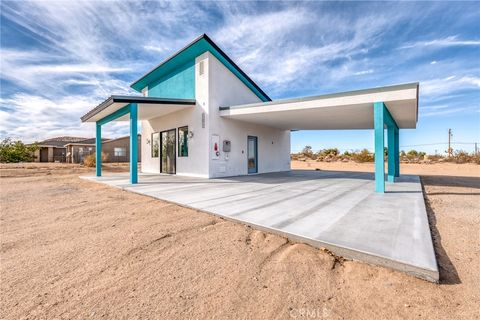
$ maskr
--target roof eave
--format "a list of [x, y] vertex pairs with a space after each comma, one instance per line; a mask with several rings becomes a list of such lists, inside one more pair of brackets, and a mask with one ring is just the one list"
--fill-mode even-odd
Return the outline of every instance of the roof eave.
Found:
[[85, 122], [114, 103], [130, 103], [153, 104], [172, 104], [195, 105], [197, 100], [193, 99], [183, 99], [163, 98], [145, 97], [137, 96], [139, 97], [131, 96], [123, 96], [113, 95], [88, 112], [80, 118], [82, 122]]

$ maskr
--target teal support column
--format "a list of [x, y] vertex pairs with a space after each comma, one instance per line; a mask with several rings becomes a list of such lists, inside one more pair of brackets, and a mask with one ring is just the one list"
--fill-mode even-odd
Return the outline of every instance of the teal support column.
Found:
[[391, 182], [395, 182], [395, 172], [396, 168], [395, 163], [395, 128], [391, 126], [387, 126], [387, 130], [388, 156], [388, 181]]
[[397, 127], [394, 132], [395, 132], [394, 137], [394, 142], [395, 160], [395, 177], [399, 177], [400, 175], [400, 161], [399, 156], [400, 152], [399, 147], [399, 130]]
[[385, 193], [385, 175], [384, 152], [384, 111], [385, 107], [383, 102], [375, 102], [374, 105], [374, 121], [375, 163], [375, 191], [381, 193]]
[[138, 112], [138, 108], [136, 103], [131, 103], [130, 106], [130, 183], [134, 184], [138, 183], [138, 132], [137, 128]]
[[399, 129], [395, 126], [388, 126], [388, 182], [395, 182], [395, 178], [399, 176]]
[[100, 177], [101, 176], [102, 158], [101, 156], [102, 152], [102, 147], [101, 140], [102, 142], [101, 133], [101, 126], [97, 121], [96, 126], [96, 136], [95, 145], [96, 151], [95, 149], [96, 171], [96, 176]]

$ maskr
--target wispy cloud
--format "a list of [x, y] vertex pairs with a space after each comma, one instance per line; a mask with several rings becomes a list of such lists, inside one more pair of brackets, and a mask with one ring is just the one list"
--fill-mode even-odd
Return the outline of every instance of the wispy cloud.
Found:
[[[341, 3], [333, 5], [327, 2], [215, 2], [69, 1], [1, 1], [0, 62], [2, 87], [0, 112], [1, 134], [36, 139], [66, 132], [90, 136], [94, 131], [87, 125], [81, 125], [78, 117], [112, 94], [132, 94], [129, 84], [201, 33], [208, 33], [218, 45], [273, 98], [279, 98], [339, 91], [420, 80], [421, 101], [449, 106], [444, 108], [421, 109], [420, 115], [441, 117], [443, 112], [460, 109], [442, 100], [454, 96], [459, 100], [466, 99], [464, 93], [479, 90], [480, 68], [477, 58], [480, 40], [463, 30], [475, 24], [479, 17], [474, 10], [459, 9], [447, 14], [443, 4], [400, 3], [387, 6], [375, 3]], [[122, 125], [111, 124], [109, 135], [126, 133]], [[462, 54], [448, 51], [437, 48], [461, 48]], [[448, 23], [449, 36], [437, 27]], [[461, 20], [454, 16], [464, 12]]]
[[[98, 103], [95, 99], [81, 95], [75, 95], [62, 97], [54, 101], [39, 96], [19, 93], [9, 98], [0, 100], [0, 136], [11, 136], [24, 139], [29, 142], [49, 137], [66, 135], [91, 137], [93, 133], [93, 128], [92, 124], [81, 124], [77, 114], [84, 114], [93, 106]], [[128, 134], [128, 126], [124, 123], [114, 126], [106, 126], [104, 131], [106, 137]], [[75, 109], [75, 113], [71, 112]]]
[[466, 46], [480, 46], [480, 40], [464, 40], [458, 39], [458, 36], [450, 36], [448, 37], [425, 41], [419, 41], [411, 43], [406, 44], [400, 47], [400, 49], [405, 49], [419, 47], [443, 47]]
[[422, 95], [429, 96], [447, 95], [453, 92], [469, 90], [480, 90], [480, 77], [474, 76], [464, 76], [460, 77], [454, 76], [449, 76], [444, 78], [427, 80], [421, 83], [421, 91]]

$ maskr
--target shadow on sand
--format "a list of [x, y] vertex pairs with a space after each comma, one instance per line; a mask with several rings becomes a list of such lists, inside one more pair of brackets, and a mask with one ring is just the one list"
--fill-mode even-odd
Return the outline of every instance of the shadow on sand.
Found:
[[436, 177], [429, 177], [428, 182], [424, 181], [424, 177], [421, 178], [423, 192], [427, 214], [428, 218], [434, 247], [437, 260], [437, 263], [439, 268], [440, 280], [439, 279], [440, 284], [452, 285], [461, 283], [458, 273], [454, 265], [442, 245], [442, 239], [439, 231], [436, 225], [437, 223], [436, 214], [432, 208], [427, 193], [425, 189], [425, 184], [432, 185], [443, 185], [439, 180], [438, 184], [432, 183], [438, 179], [443, 180], [442, 178], [456, 178], [454, 177]]

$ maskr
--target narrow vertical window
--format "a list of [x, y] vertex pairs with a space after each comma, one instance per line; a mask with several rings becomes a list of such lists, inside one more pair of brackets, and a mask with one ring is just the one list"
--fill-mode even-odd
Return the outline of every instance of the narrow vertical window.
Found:
[[204, 61], [200, 61], [199, 66], [199, 74], [200, 76], [204, 74]]
[[160, 133], [156, 132], [158, 133], [152, 133], [151, 144], [151, 157], [154, 158], [158, 158], [159, 156], [160, 137]]
[[178, 156], [181, 157], [187, 157], [188, 155], [188, 126], [184, 126], [186, 127], [182, 127], [178, 128]]

